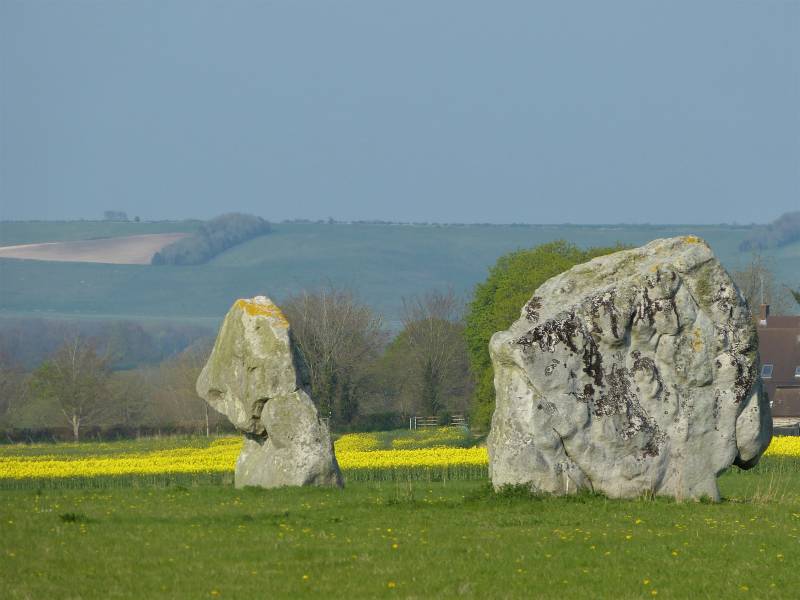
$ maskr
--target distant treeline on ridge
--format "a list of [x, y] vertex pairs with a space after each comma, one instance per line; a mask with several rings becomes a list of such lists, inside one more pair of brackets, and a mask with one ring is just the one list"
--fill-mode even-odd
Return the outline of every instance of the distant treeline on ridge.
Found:
[[763, 250], [769, 248], [778, 248], [800, 240], [800, 211], [797, 211], [784, 214], [768, 225], [755, 228], [752, 234], [740, 244], [739, 249], [743, 251]]
[[258, 216], [236, 213], [229, 213], [215, 218], [205, 223], [193, 234], [164, 247], [153, 255], [151, 265], [197, 265], [207, 262], [216, 255], [232, 247], [255, 237], [269, 233], [271, 229], [269, 222]]

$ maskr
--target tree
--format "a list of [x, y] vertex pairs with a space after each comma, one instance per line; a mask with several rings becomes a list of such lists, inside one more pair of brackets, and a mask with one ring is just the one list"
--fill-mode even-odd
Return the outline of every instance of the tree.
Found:
[[0, 348], [0, 428], [6, 427], [11, 424], [13, 410], [19, 403], [24, 393], [24, 373], [19, 364], [12, 360], [10, 355], [4, 352]]
[[234, 213], [219, 216], [203, 224], [192, 234], [166, 246], [154, 254], [151, 260], [152, 265], [195, 265], [205, 263], [214, 256], [236, 245], [255, 237], [269, 233], [271, 229], [270, 223], [258, 216]]
[[792, 295], [797, 304], [800, 305], [800, 289], [796, 290], [790, 288], [790, 292]]
[[740, 251], [757, 251], [769, 248], [779, 248], [793, 243], [800, 240], [800, 211], [784, 213], [768, 225], [754, 227], [752, 232], [739, 246]]
[[123, 211], [113, 210], [105, 210], [104, 213], [104, 220], [109, 221], [128, 221], [127, 213]]
[[292, 332], [311, 386], [312, 397], [317, 403], [321, 413], [344, 425], [351, 423], [359, 411], [359, 402], [366, 390], [366, 383], [370, 366], [384, 346], [386, 338], [381, 319], [367, 306], [359, 303], [350, 291], [331, 287], [312, 293], [305, 292], [288, 298], [281, 307], [291, 324]]
[[763, 256], [759, 251], [754, 251], [751, 256], [750, 262], [743, 269], [735, 271], [732, 276], [737, 286], [747, 301], [754, 319], [758, 317], [761, 304], [769, 304], [772, 312], [776, 314], [787, 313], [790, 301], [783, 289], [777, 284], [771, 267], [769, 258]]
[[196, 394], [196, 381], [211, 351], [211, 340], [204, 340], [192, 346], [177, 356], [161, 364], [155, 377], [157, 384], [153, 394], [153, 400], [156, 405], [155, 410], [159, 423], [169, 423], [204, 431], [206, 435], [210, 435], [212, 421], [216, 420], [217, 413], [209, 408], [208, 404]]
[[119, 371], [111, 373], [108, 384], [109, 396], [111, 403], [109, 420], [110, 424], [123, 426], [128, 429], [133, 428], [138, 428], [148, 420], [150, 392], [145, 371], [138, 369]]
[[487, 280], [477, 285], [467, 311], [465, 334], [472, 373], [475, 380], [475, 386], [472, 423], [479, 428], [488, 428], [494, 408], [495, 393], [492, 367], [488, 349], [489, 340], [495, 332], [507, 329], [520, 315], [521, 308], [530, 298], [536, 289], [548, 279], [563, 272], [575, 265], [599, 256], [624, 249], [622, 245], [584, 250], [563, 240], [559, 240], [528, 249], [515, 251], [500, 257], [490, 271]]
[[452, 290], [445, 292], [433, 291], [423, 296], [403, 300], [403, 328], [387, 349], [382, 361], [386, 375], [384, 379], [395, 392], [401, 413], [422, 412], [429, 415], [436, 415], [445, 410], [465, 410], [471, 383], [460, 303]]
[[106, 359], [98, 355], [93, 345], [79, 335], [74, 335], [71, 339], [62, 345], [51, 359], [44, 362], [34, 371], [31, 381], [31, 392], [39, 398], [55, 405], [71, 427], [75, 442], [79, 441], [81, 428], [89, 424], [97, 423], [109, 408], [106, 385], [109, 371]]

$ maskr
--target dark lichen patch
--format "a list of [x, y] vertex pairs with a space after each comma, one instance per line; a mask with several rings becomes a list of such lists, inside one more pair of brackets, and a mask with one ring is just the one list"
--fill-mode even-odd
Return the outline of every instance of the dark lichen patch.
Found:
[[662, 265], [657, 265], [651, 268], [652, 274], [645, 275], [644, 278], [646, 285], [651, 289], [660, 288], [663, 286], [674, 286], [679, 276], [675, 271]]
[[578, 353], [578, 349], [573, 339], [582, 328], [582, 324], [576, 317], [574, 311], [569, 311], [562, 319], [550, 319], [530, 330], [514, 341], [524, 348], [530, 348], [537, 345], [542, 352], [554, 352], [559, 343], [563, 343], [574, 353]]
[[733, 318], [734, 307], [738, 304], [738, 299], [734, 290], [732, 290], [724, 285], [720, 285], [716, 292], [711, 296], [712, 303], [723, 313], [730, 319]]
[[641, 405], [638, 397], [632, 390], [631, 373], [627, 368], [612, 365], [612, 371], [608, 377], [609, 383], [604, 394], [601, 395], [600, 402], [605, 414], [619, 414], [624, 416], [624, 426], [621, 432], [622, 439], [628, 439], [641, 432], [649, 439], [643, 449], [644, 455], [654, 456], [659, 453], [659, 448], [665, 437], [655, 422], [646, 412]]
[[541, 298], [537, 296], [533, 296], [525, 305], [524, 308], [525, 318], [529, 321], [534, 324], [538, 322], [540, 316], [539, 312], [542, 306]]
[[[758, 378], [757, 364], [758, 360], [758, 343], [753, 326], [743, 311], [738, 319], [735, 314], [733, 303], [730, 310], [726, 312], [726, 317], [722, 324], [715, 324], [715, 330], [718, 344], [724, 349], [724, 353], [736, 371], [734, 379], [734, 401], [738, 404], [748, 397]], [[720, 295], [721, 308], [727, 307], [730, 300], [730, 288], [727, 293]]]
[[632, 352], [633, 363], [631, 369], [631, 373], [643, 372], [650, 373], [657, 383], [657, 389], [656, 398], [663, 396], [662, 400], [667, 400], [670, 396], [670, 392], [666, 387], [655, 362], [652, 358], [643, 356], [638, 350]]
[[641, 322], [646, 322], [646, 324], [652, 326], [655, 321], [655, 307], [653, 302], [649, 297], [647, 288], [643, 288], [641, 291], [641, 299], [634, 309], [633, 324], [638, 324]]
[[642, 453], [644, 457], [654, 457], [660, 455], [660, 450], [666, 440], [666, 434], [662, 431], [656, 425], [652, 435], [642, 449]]
[[602, 330], [596, 322], [600, 317], [600, 309], [602, 308], [605, 315], [609, 317], [612, 335], [617, 339], [620, 339], [619, 328], [619, 314], [615, 305], [616, 291], [612, 289], [600, 294], [595, 295], [589, 299], [589, 311], [592, 318], [593, 328], [593, 332], [602, 333]]
[[[563, 344], [574, 354], [580, 354], [583, 362], [583, 370], [598, 386], [602, 385], [604, 376], [602, 362], [602, 355], [594, 339], [582, 321], [576, 317], [574, 310], [570, 310], [562, 319], [550, 319], [530, 330], [513, 342], [528, 350], [536, 346], [543, 352], [555, 352], [559, 344]], [[546, 375], [552, 374], [555, 366], [552, 362], [546, 370]], [[574, 338], [582, 337], [581, 349]]]
[[603, 385], [604, 371], [603, 373], [602, 355], [597, 346], [593, 338], [589, 337], [584, 347], [582, 358], [583, 362], [583, 370], [585, 374], [592, 378], [595, 384], [599, 386]]
[[562, 363], [556, 359], [552, 359], [551, 363], [545, 368], [545, 375], [548, 376], [552, 375], [552, 374], [557, 366]]
[[714, 429], [719, 431], [719, 418], [721, 414], [721, 397], [722, 393], [720, 389], [716, 389], [714, 394], [714, 398], [712, 408], [712, 415], [714, 423]]
[[737, 404], [746, 399], [755, 384], [757, 377], [757, 371], [755, 362], [746, 360], [744, 356], [731, 354], [736, 366], [736, 375], [734, 383], [734, 397]]
[[606, 383], [597, 396], [592, 385], [586, 385], [582, 394], [573, 394], [577, 399], [588, 402], [592, 413], [596, 417], [608, 417], [619, 416], [623, 419], [620, 435], [626, 441], [641, 432], [646, 437], [647, 441], [642, 450], [644, 456], [657, 456], [666, 437], [660, 430], [654, 419], [648, 415], [641, 405], [632, 382], [632, 372], [623, 366], [613, 363], [606, 377]]
[[570, 393], [575, 399], [581, 402], [589, 404], [593, 399], [595, 392], [594, 387], [590, 384], [585, 384], [583, 388], [582, 392], [576, 392], [574, 391]]
[[648, 291], [648, 287], [646, 286], [637, 291], [640, 296], [639, 301], [634, 304], [633, 311], [633, 324], [637, 325], [641, 323], [652, 327], [655, 323], [656, 314], [660, 312], [672, 311], [678, 319], [676, 304], [672, 297], [651, 299]]

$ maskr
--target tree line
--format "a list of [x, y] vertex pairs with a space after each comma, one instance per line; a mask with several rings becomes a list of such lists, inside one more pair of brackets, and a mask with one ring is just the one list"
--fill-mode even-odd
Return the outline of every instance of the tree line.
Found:
[[166, 246], [154, 254], [151, 260], [152, 265], [196, 265], [205, 263], [215, 256], [232, 247], [255, 237], [267, 234], [271, 231], [270, 223], [258, 216], [236, 213], [229, 213], [215, 218], [201, 225], [196, 232]]
[[183, 322], [166, 323], [162, 321], [139, 322], [123, 320], [74, 320], [24, 318], [20, 319], [2, 318], [0, 322], [0, 356], [13, 357], [14, 363], [24, 370], [33, 369], [52, 355], [67, 340], [77, 336], [84, 338], [97, 348], [98, 353], [106, 356], [111, 370], [126, 370], [141, 366], [158, 364], [178, 354], [202, 338], [213, 337], [214, 333], [211, 327]]

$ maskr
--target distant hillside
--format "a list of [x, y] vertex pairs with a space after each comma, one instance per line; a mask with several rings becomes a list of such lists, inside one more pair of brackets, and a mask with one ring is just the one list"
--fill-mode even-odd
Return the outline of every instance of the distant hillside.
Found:
[[772, 248], [780, 248], [800, 241], [800, 210], [784, 214], [768, 225], [755, 227], [753, 231], [740, 245], [740, 250], [744, 251], [761, 250]]
[[0, 221], [0, 246], [6, 246], [39, 243], [96, 239], [149, 234], [174, 233], [193, 233], [203, 222], [196, 220], [144, 222], [134, 222], [90, 221], [82, 220], [78, 221]]
[[163, 248], [152, 256], [152, 264], [160, 266], [165, 265], [199, 265], [207, 262], [215, 256], [241, 243], [270, 232], [270, 223], [258, 216], [236, 213], [229, 213], [215, 218], [203, 224], [193, 233]]
[[150, 264], [154, 254], [166, 246], [189, 235], [185, 233], [151, 233], [145, 234], [94, 239], [28, 244], [9, 246], [0, 246], [0, 258], [10, 258], [49, 261], [76, 262], [92, 262], [114, 264]]
[[[274, 223], [271, 233], [240, 244], [197, 266], [114, 265], [7, 260], [0, 259], [0, 316], [45, 316], [78, 318], [159, 318], [187, 320], [216, 324], [235, 298], [265, 293], [279, 300], [304, 288], [318, 287], [330, 282], [355, 289], [361, 298], [385, 315], [389, 321], [397, 321], [403, 297], [449, 286], [466, 297], [477, 282], [482, 281], [497, 257], [506, 252], [562, 238], [583, 246], [605, 246], [619, 242], [637, 246], [656, 238], [692, 234], [706, 238], [725, 266], [732, 270], [743, 267], [750, 257], [737, 249], [752, 231], [747, 227], [709, 226], [426, 226], [367, 224]], [[797, 288], [800, 242], [766, 250], [778, 281]], [[51, 235], [60, 227], [74, 228], [72, 223], [43, 224]], [[36, 224], [18, 224], [31, 237]], [[7, 233], [22, 237], [10, 224], [3, 224]], [[97, 232], [81, 224], [88, 238]], [[98, 231], [108, 225], [98, 222]]]

